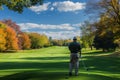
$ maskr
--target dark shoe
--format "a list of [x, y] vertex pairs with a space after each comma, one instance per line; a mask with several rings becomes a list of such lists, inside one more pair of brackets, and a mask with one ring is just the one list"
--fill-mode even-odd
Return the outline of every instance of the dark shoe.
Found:
[[69, 72], [69, 76], [72, 76], [72, 74], [73, 73]]

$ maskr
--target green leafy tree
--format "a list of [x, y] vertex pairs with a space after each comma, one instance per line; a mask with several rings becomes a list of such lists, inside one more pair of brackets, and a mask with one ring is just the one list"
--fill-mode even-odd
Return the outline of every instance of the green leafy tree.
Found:
[[0, 0], [0, 9], [3, 9], [3, 5], [6, 5], [4, 6], [8, 7], [8, 9], [21, 13], [22, 13], [24, 8], [27, 8], [37, 4], [42, 4], [43, 2], [43, 0]]
[[29, 36], [31, 40], [31, 48], [35, 49], [36, 48], [41, 48], [47, 46], [48, 46], [49, 42], [49, 40], [46, 35], [42, 35], [37, 33], [29, 33]]
[[97, 32], [95, 37], [94, 40], [94, 47], [97, 49], [103, 49], [103, 51], [115, 50], [116, 46], [117, 48], [117, 44], [115, 44], [113, 40], [114, 40], [114, 34], [113, 33], [109, 31], [110, 32], [108, 32], [105, 34], [101, 36], [100, 36]]
[[40, 37], [39, 39], [40, 35], [36, 33], [29, 33], [29, 36], [31, 40], [31, 47], [32, 49], [39, 48], [39, 43]]
[[42, 47], [50, 46], [49, 45], [49, 40], [47, 36], [42, 34], [41, 34], [39, 38], [40, 38], [39, 42], [39, 46]]
[[86, 48], [89, 47], [91, 48], [92, 51], [92, 47], [94, 36], [94, 30], [90, 22], [86, 21], [80, 26], [81, 34], [82, 46]]

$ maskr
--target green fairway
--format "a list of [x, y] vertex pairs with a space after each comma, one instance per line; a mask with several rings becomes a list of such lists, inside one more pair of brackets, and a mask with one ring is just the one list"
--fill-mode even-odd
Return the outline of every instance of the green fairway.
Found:
[[[105, 53], [104, 53], [100, 51], [92, 50], [94, 51], [87, 50], [83, 50], [82, 53], [82, 58], [89, 69], [88, 71], [85, 70], [82, 64], [81, 64], [80, 65], [79, 72], [79, 76], [76, 76], [68, 77], [69, 63], [69, 51], [67, 47], [51, 47], [47, 48], [32, 50], [27, 50], [21, 51], [14, 53], [0, 53], [0, 80], [120, 80], [120, 57], [108, 56], [113, 52]], [[81, 60], [80, 62], [81, 63]]]

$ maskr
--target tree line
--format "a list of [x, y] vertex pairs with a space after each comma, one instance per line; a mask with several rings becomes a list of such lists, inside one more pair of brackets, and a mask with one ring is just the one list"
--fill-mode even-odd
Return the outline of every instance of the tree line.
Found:
[[[87, 3], [87, 11], [86, 9], [87, 14], [91, 14], [92, 15], [91, 18], [93, 18], [93, 20], [91, 19], [90, 21], [86, 21], [81, 25], [82, 37], [83, 41], [89, 46], [93, 46], [97, 49], [103, 49], [103, 51], [115, 50], [116, 47], [120, 47], [120, 4], [119, 0], [97, 0], [99, 1], [94, 0], [94, 1], [91, 2], [91, 1]], [[99, 19], [94, 19], [96, 17], [97, 18]]]
[[[9, 19], [10, 20], [1, 20], [0, 23], [0, 52], [13, 51], [21, 50], [30, 49], [37, 49], [45, 47], [54, 46], [68, 46], [68, 44], [73, 40], [69, 39], [52, 39], [52, 37], [49, 37], [49, 38], [44, 34], [35, 33], [31, 32], [24, 32], [20, 30], [20, 26], [16, 24], [16, 23]], [[80, 42], [80, 39], [78, 36], [79, 40]]]
[[47, 46], [49, 46], [50, 42], [49, 44], [49, 40], [47, 36], [43, 34], [33, 33], [22, 32], [20, 29], [20, 27], [14, 22], [11, 21], [13, 20], [3, 20], [1, 21], [0, 22], [0, 51], [4, 51], [17, 50], [31, 49], [40, 48]]

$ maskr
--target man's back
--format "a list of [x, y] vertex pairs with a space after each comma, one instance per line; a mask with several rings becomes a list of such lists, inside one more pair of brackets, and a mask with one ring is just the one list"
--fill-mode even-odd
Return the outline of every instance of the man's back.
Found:
[[80, 51], [81, 47], [79, 43], [77, 42], [71, 42], [68, 47], [70, 48], [68, 49], [72, 52], [70, 53], [78, 53]]

